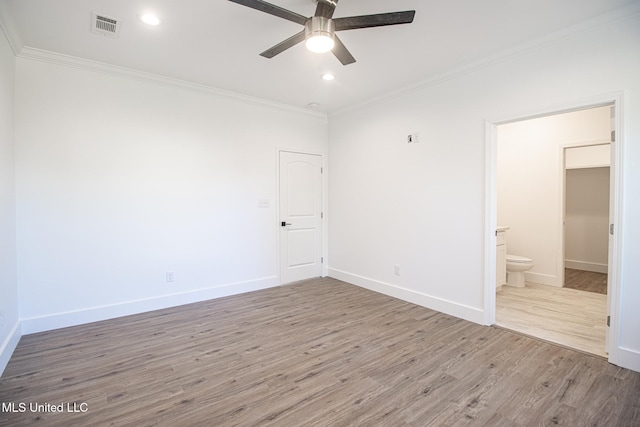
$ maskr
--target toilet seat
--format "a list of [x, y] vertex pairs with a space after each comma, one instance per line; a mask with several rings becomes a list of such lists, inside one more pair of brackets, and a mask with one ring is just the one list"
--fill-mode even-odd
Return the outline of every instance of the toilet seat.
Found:
[[515, 255], [511, 255], [507, 254], [506, 256], [506, 260], [507, 262], [518, 263], [532, 263], [531, 259], [526, 257]]

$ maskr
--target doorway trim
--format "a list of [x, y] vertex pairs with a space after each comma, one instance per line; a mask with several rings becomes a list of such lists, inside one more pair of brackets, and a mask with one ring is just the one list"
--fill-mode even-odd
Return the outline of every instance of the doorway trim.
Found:
[[607, 313], [610, 317], [609, 340], [605, 349], [609, 354], [609, 362], [617, 365], [620, 358], [619, 344], [620, 318], [620, 275], [622, 242], [623, 168], [624, 136], [623, 129], [623, 92], [615, 92], [580, 100], [572, 104], [559, 105], [525, 114], [494, 120], [485, 120], [485, 241], [484, 308], [484, 324], [489, 325], [495, 324], [496, 306], [496, 240], [495, 231], [497, 227], [497, 127], [503, 124], [610, 105], [615, 107], [614, 129], [616, 137], [611, 143], [611, 179], [613, 180], [612, 207], [610, 214], [610, 221], [615, 227], [610, 257], [609, 276], [609, 290], [611, 294], [608, 299]]

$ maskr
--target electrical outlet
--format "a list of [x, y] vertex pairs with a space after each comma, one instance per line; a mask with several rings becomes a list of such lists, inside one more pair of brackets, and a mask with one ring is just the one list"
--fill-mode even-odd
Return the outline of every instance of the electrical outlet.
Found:
[[174, 272], [166, 272], [166, 282], [174, 282], [175, 280], [174, 276]]
[[396, 264], [395, 266], [394, 264], [394, 273], [396, 276], [400, 276], [400, 266]]

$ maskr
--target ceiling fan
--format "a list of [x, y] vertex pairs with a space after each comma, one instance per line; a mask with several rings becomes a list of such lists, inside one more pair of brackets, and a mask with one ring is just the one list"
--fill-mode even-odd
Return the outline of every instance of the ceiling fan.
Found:
[[334, 32], [338, 31], [401, 24], [405, 24], [413, 22], [415, 10], [338, 18], [332, 19], [338, 0], [317, 0], [317, 6], [314, 16], [306, 17], [283, 8], [261, 0], [228, 0], [302, 25], [306, 29], [259, 54], [267, 58], [271, 58], [301, 42], [306, 40], [306, 46], [309, 50], [320, 53], [331, 51], [344, 66], [356, 62], [354, 58]]

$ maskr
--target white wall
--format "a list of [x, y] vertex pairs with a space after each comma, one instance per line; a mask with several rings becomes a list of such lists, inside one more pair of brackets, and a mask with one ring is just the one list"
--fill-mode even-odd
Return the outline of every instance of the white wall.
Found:
[[[640, 122], [636, 119], [640, 115], [640, 18], [636, 15], [607, 26], [601, 26], [490, 65], [459, 73], [396, 95], [330, 117], [330, 275], [479, 322], [485, 321], [484, 298], [485, 223], [485, 120], [495, 123], [548, 111], [557, 111], [615, 91], [623, 91], [623, 134], [619, 139], [624, 146], [623, 222], [618, 227], [623, 236], [621, 267], [621, 302], [615, 363], [640, 370], [640, 309], [640, 287], [636, 286], [640, 276], [640, 197]], [[420, 144], [406, 144], [406, 134], [420, 132]], [[394, 264], [401, 265], [401, 276], [394, 276]]]
[[[16, 133], [18, 272], [24, 334], [37, 331], [278, 285], [276, 194], [276, 146], [326, 153], [327, 133], [326, 117], [153, 82], [146, 82], [26, 59], [18, 58], [16, 76]], [[165, 272], [174, 272], [175, 283], [165, 283]], [[269, 199], [270, 208], [258, 208], [259, 199]]]
[[565, 266], [569, 268], [606, 273], [608, 268], [609, 220], [609, 203], [610, 167], [599, 167], [597, 168], [589, 168], [571, 169], [566, 171], [565, 240]]
[[18, 293], [16, 271], [16, 235], [15, 230], [16, 220], [15, 213], [14, 142], [14, 79], [15, 57], [0, 27], [0, 273], [0, 374], [3, 370], [20, 337], [19, 324]]
[[507, 232], [507, 253], [531, 258], [534, 263], [533, 268], [525, 273], [527, 281], [556, 286], [563, 286], [564, 256], [562, 221], [563, 211], [563, 147], [583, 143], [608, 141], [610, 137], [610, 106], [591, 109], [504, 124], [498, 127], [497, 148], [497, 224], [511, 227]]
[[594, 145], [573, 147], [565, 149], [565, 168], [568, 169], [587, 168], [602, 167], [609, 167], [611, 158], [611, 147], [609, 143], [599, 145]]

